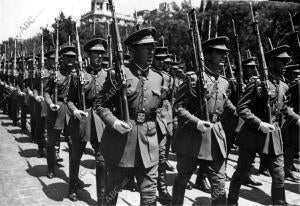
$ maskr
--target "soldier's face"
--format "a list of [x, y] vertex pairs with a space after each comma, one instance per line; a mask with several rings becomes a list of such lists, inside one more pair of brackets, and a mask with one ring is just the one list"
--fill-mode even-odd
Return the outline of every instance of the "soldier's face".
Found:
[[153, 58], [154, 49], [154, 45], [152, 44], [146, 44], [144, 45], [140, 45], [136, 46], [133, 50], [133, 60], [139, 65], [143, 67], [146, 67], [152, 64]]
[[273, 71], [277, 74], [282, 75], [284, 74], [286, 70], [285, 68], [288, 64], [290, 61], [290, 59], [288, 58], [276, 58], [273, 62]]
[[250, 65], [252, 66], [247, 65], [249, 66], [245, 66], [244, 74], [245, 78], [245, 79], [249, 79], [254, 76], [256, 75], [256, 70], [255, 72], [256, 66], [254, 65]]
[[213, 49], [208, 53], [207, 57], [208, 61], [210, 61], [211, 64], [217, 66], [224, 65], [225, 56], [226, 52], [222, 50]]
[[157, 58], [157, 57], [153, 59], [153, 65], [157, 68], [155, 69], [160, 69], [161, 70], [163, 66], [164, 60], [164, 58]]
[[89, 55], [90, 60], [90, 64], [93, 68], [97, 68], [101, 66], [102, 62], [102, 52], [98, 51], [92, 51], [94, 52], [90, 52]]

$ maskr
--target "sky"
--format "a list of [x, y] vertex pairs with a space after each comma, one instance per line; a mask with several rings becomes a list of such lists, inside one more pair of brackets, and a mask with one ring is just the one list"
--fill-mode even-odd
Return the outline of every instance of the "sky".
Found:
[[[63, 11], [66, 16], [71, 15], [75, 21], [79, 21], [81, 16], [82, 15], [90, 11], [91, 4], [91, 0], [0, 0], [0, 43], [10, 37], [16, 37], [24, 39], [29, 38], [40, 32], [40, 27], [51, 27], [55, 17], [57, 17], [60, 11]], [[158, 8], [159, 3], [175, 1], [179, 5], [182, 0], [114, 0], [117, 13], [126, 14], [132, 14], [135, 10], [139, 11], [145, 9], [152, 10]], [[200, 0], [192, 0], [192, 5], [200, 5]]]

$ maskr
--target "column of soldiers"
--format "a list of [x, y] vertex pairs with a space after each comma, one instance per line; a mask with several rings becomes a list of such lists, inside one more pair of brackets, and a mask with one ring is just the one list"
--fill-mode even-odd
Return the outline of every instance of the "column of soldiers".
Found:
[[[27, 133], [27, 114], [30, 114], [30, 130], [32, 141], [38, 145], [38, 156], [47, 158], [48, 178], [55, 178], [57, 163], [61, 160], [59, 155], [60, 135], [64, 135], [69, 147], [69, 199], [76, 202], [78, 198], [78, 191], [86, 185], [79, 178], [80, 160], [89, 141], [94, 149], [96, 168], [97, 205], [116, 205], [119, 191], [131, 181], [136, 181], [136, 189], [140, 192], [140, 205], [156, 205], [158, 190], [158, 201], [165, 205], [180, 205], [184, 204], [185, 190], [190, 187], [189, 180], [199, 165], [197, 180], [194, 187], [211, 193], [211, 205], [237, 205], [241, 185], [262, 185], [248, 174], [257, 152], [272, 177], [271, 195], [273, 205], [286, 205], [284, 179], [299, 180], [293, 172], [293, 160], [299, 150], [299, 138], [300, 118], [299, 107], [300, 73], [299, 64], [288, 65], [291, 59], [289, 46], [283, 45], [258, 54], [259, 63], [251, 54], [242, 62], [244, 91], [239, 100], [234, 97], [235, 90], [226, 76], [221, 75], [221, 69], [230, 50], [226, 47], [230, 39], [225, 36], [216, 37], [202, 42], [200, 37], [195, 44], [199, 49], [199, 58], [193, 62], [193, 68], [184, 68], [164, 45], [160, 47], [155, 39], [156, 31], [155, 27], [146, 27], [134, 32], [125, 39], [124, 43], [128, 48], [130, 54], [123, 54], [121, 49], [115, 51], [113, 60], [108, 53], [113, 51], [107, 39], [95, 38], [90, 40], [82, 47], [87, 57], [84, 65], [81, 56], [79, 37], [77, 41], [77, 48], [71, 45], [59, 48], [43, 53], [26, 56], [22, 50], [20, 57], [7, 60], [6, 55], [1, 59], [0, 84], [1, 107], [4, 113], [8, 113], [15, 126], [20, 118], [22, 132]], [[228, 198], [225, 191], [226, 171], [226, 159], [234, 141], [238, 145], [239, 157], [236, 170], [231, 179]], [[177, 158], [177, 175], [174, 182], [172, 196], [168, 190], [166, 171], [176, 170], [168, 161], [171, 144]], [[209, 179], [210, 187], [204, 182], [205, 177]], [[118, 31], [111, 35], [118, 40]], [[125, 96], [125, 102], [120, 103], [120, 98]], [[204, 89], [206, 93], [201, 93], [201, 83]]]

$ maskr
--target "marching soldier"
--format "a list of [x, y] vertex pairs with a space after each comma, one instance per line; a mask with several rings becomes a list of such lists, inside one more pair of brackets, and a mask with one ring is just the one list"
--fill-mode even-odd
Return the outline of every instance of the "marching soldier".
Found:
[[26, 87], [27, 87], [28, 103], [28, 109], [30, 116], [30, 125], [32, 142], [37, 143], [37, 139], [35, 131], [36, 131], [36, 122], [34, 110], [35, 97], [33, 91], [36, 85], [36, 74], [37, 56], [33, 55], [35, 56], [30, 56], [26, 58], [27, 63], [28, 67], [28, 77]]
[[103, 84], [107, 75], [106, 71], [102, 67], [102, 56], [105, 52], [107, 47], [107, 41], [98, 37], [87, 42], [84, 47], [84, 51], [87, 53], [88, 59], [88, 65], [84, 74], [84, 83], [83, 88], [85, 95], [86, 111], [81, 110], [79, 106], [81, 104], [79, 101], [80, 97], [78, 95], [80, 81], [77, 76], [73, 78], [68, 96], [68, 107], [73, 115], [71, 116], [69, 124], [72, 143], [72, 152], [70, 162], [70, 170], [69, 168], [70, 175], [69, 196], [70, 200], [75, 201], [77, 200], [78, 176], [80, 161], [85, 148], [89, 140], [95, 152], [96, 170], [96, 184], [98, 201], [98, 205], [104, 205], [105, 195], [105, 190], [106, 172], [104, 159], [101, 150], [100, 145], [103, 132], [105, 126], [103, 122], [93, 109], [92, 107], [95, 97], [102, 90]]
[[223, 111], [227, 109], [234, 113], [235, 109], [226, 94], [229, 84], [227, 80], [219, 74], [219, 64], [224, 61], [225, 53], [229, 50], [224, 43], [229, 41], [228, 37], [217, 37], [203, 42], [204, 57], [205, 57], [206, 72], [204, 78], [207, 83], [207, 88], [208, 92], [207, 97], [210, 122], [202, 120], [203, 117], [198, 115], [200, 99], [196, 91], [196, 86], [199, 81], [195, 74], [190, 76], [180, 87], [177, 93], [177, 97], [175, 102], [174, 109], [178, 117], [178, 128], [174, 137], [174, 144], [177, 157], [177, 166], [178, 174], [175, 180], [172, 196], [172, 205], [181, 205], [183, 204], [186, 185], [197, 166], [200, 159], [200, 166], [205, 168], [211, 183], [211, 189], [212, 205], [226, 205], [225, 178], [226, 139], [220, 120]]
[[[299, 176], [296, 176], [292, 171], [293, 164], [293, 160], [295, 156], [295, 154], [299, 152], [300, 127], [289, 119], [288, 118], [282, 127], [282, 132], [284, 152], [283, 151], [284, 157], [284, 164], [285, 178], [290, 179], [295, 182], [299, 182]], [[300, 115], [299, 105], [300, 79], [300, 67], [298, 63], [293, 65], [289, 65], [285, 67], [286, 71], [284, 75], [287, 83], [289, 83], [288, 102], [289, 106], [293, 109], [296, 114]]]
[[95, 107], [97, 112], [106, 124], [102, 139], [103, 154], [107, 165], [108, 178], [107, 185], [107, 198], [108, 204], [116, 205], [118, 195], [118, 191], [116, 191], [116, 186], [122, 187], [126, 182], [129, 168], [134, 168], [135, 175], [140, 191], [141, 205], [156, 205], [157, 178], [158, 174], [159, 151], [158, 140], [156, 128], [156, 111], [160, 103], [162, 85], [163, 80], [160, 74], [151, 68], [155, 41], [154, 38], [156, 31], [153, 27], [141, 29], [131, 34], [124, 42], [129, 48], [132, 56], [130, 63], [124, 70], [127, 81], [127, 95], [130, 120], [130, 124], [120, 120], [117, 115], [120, 111], [118, 85], [111, 82], [111, 78], [107, 78], [104, 84], [103, 90], [97, 96]]
[[159, 157], [158, 174], [157, 187], [159, 195], [159, 200], [161, 204], [167, 205], [171, 204], [172, 198], [167, 189], [166, 171], [167, 167], [166, 148], [167, 136], [172, 134], [172, 108], [170, 102], [172, 87], [174, 79], [166, 72], [162, 70], [164, 66], [164, 61], [168, 56], [168, 47], [156, 47], [154, 53], [153, 68], [160, 72], [163, 78], [163, 87], [162, 94], [161, 98], [163, 102], [161, 107], [158, 108], [156, 120], [157, 124], [157, 132], [159, 144]]
[[[47, 174], [48, 178], [52, 179], [55, 175], [56, 154], [55, 147], [60, 140], [60, 135], [62, 131], [66, 128], [69, 120], [69, 112], [66, 104], [69, 87], [71, 79], [71, 73], [75, 73], [75, 68], [74, 66], [76, 58], [76, 51], [74, 46], [66, 46], [59, 51], [59, 55], [62, 60], [59, 69], [56, 76], [50, 76], [45, 87], [44, 97], [48, 107], [46, 123], [47, 129], [47, 158], [48, 170]], [[56, 85], [57, 83], [57, 97], [55, 97], [55, 89]], [[70, 141], [69, 144], [69, 156], [71, 153]], [[57, 98], [57, 102], [53, 101]]]
[[[248, 58], [242, 61], [243, 73], [243, 77], [244, 77], [243, 81], [245, 85], [245, 86], [249, 84], [254, 81], [257, 81], [259, 78], [259, 74], [257, 69], [256, 58], [254, 57], [249, 56]], [[247, 178], [244, 179], [243, 184], [243, 185], [247, 185], [258, 186], [262, 185], [262, 183], [256, 180], [250, 172], [249, 171]], [[240, 122], [241, 124], [243, 123], [241, 122]], [[226, 121], [225, 118], [224, 120]], [[240, 125], [239, 126], [240, 128]]]
[[[287, 107], [284, 103], [286, 94], [288, 87], [282, 80], [283, 70], [284, 66], [289, 62], [290, 58], [288, 54], [289, 46], [281, 46], [265, 53], [266, 58], [269, 70], [269, 79], [267, 83], [270, 91], [265, 91], [260, 81], [254, 81], [247, 85], [245, 92], [239, 103], [237, 111], [239, 115], [245, 122], [239, 132], [238, 145], [239, 143], [239, 156], [237, 168], [232, 178], [229, 189], [228, 202], [229, 205], [237, 205], [240, 187], [243, 181], [247, 175], [256, 153], [260, 153], [262, 158], [265, 160], [265, 164], [271, 175], [272, 179], [272, 186], [271, 190], [272, 198], [272, 203], [275, 205], [286, 205], [284, 182], [283, 157], [283, 149], [280, 126], [281, 126], [283, 120], [282, 113], [293, 122], [297, 122], [300, 124], [299, 116], [294, 113], [291, 108]], [[265, 109], [266, 92], [269, 94], [271, 99], [270, 104], [272, 124], [266, 122], [267, 116]]]
[[[39, 157], [44, 157], [45, 155], [45, 149], [46, 145], [45, 138], [45, 128], [46, 124], [47, 108], [46, 101], [45, 103], [44, 98], [41, 93], [41, 91], [45, 89], [40, 87], [42, 86], [41, 82], [44, 81], [44, 78], [48, 78], [50, 75], [46, 69], [45, 68], [41, 68], [41, 62], [42, 58], [39, 54], [38, 57], [38, 67], [41, 69], [38, 69], [36, 76], [33, 81], [34, 86], [33, 87], [33, 92], [35, 100], [34, 103], [34, 110], [33, 108], [34, 114], [34, 118], [36, 123], [35, 132], [35, 136], [38, 146], [38, 151]], [[44, 83], [43, 86], [44, 87]]]

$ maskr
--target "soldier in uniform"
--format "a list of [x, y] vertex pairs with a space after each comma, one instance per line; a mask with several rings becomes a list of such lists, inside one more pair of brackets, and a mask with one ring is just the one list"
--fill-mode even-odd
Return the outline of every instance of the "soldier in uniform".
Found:
[[84, 85], [82, 86], [85, 94], [85, 98], [86, 110], [83, 112], [82, 103], [78, 100], [83, 99], [78, 95], [80, 80], [77, 76], [72, 79], [68, 96], [68, 107], [73, 115], [71, 116], [69, 124], [72, 143], [72, 151], [69, 171], [70, 175], [69, 194], [69, 198], [73, 201], [77, 201], [78, 176], [80, 161], [85, 148], [89, 140], [95, 152], [96, 170], [96, 184], [98, 201], [98, 205], [104, 205], [105, 195], [105, 190], [106, 172], [104, 159], [101, 150], [100, 145], [103, 132], [105, 126], [103, 122], [93, 109], [92, 107], [95, 97], [102, 90], [103, 84], [107, 75], [106, 71], [102, 67], [102, 56], [105, 52], [107, 47], [107, 41], [98, 37], [87, 42], [84, 47], [84, 51], [87, 53], [88, 59], [88, 65], [84, 74]]
[[[47, 131], [47, 157], [48, 171], [47, 175], [50, 179], [55, 176], [55, 172], [56, 156], [55, 147], [60, 140], [60, 135], [63, 129], [65, 129], [69, 120], [69, 112], [66, 104], [69, 87], [71, 79], [71, 72], [75, 73], [76, 50], [74, 46], [67, 46], [62, 48], [59, 52], [59, 56], [61, 56], [62, 60], [59, 69], [56, 76], [57, 78], [56, 80], [54, 76], [50, 76], [45, 87], [44, 97], [48, 107], [46, 123]], [[55, 88], [57, 85], [57, 97], [55, 97]], [[71, 149], [69, 141], [69, 152], [71, 155]], [[53, 101], [57, 98], [57, 102]]]
[[203, 42], [203, 46], [205, 61], [205, 73], [204, 78], [207, 83], [207, 87], [208, 93], [206, 97], [210, 121], [205, 121], [199, 114], [199, 105], [200, 100], [196, 90], [196, 86], [199, 82], [196, 75], [189, 75], [189, 77], [180, 87], [177, 93], [174, 108], [175, 112], [178, 117], [178, 128], [174, 136], [174, 144], [177, 157], [177, 165], [178, 175], [176, 176], [172, 195], [173, 198], [172, 205], [181, 205], [183, 204], [186, 185], [194, 172], [200, 160], [200, 166], [206, 169], [205, 173], [208, 175], [211, 183], [211, 189], [212, 205], [226, 205], [225, 178], [226, 139], [220, 120], [222, 113], [226, 108], [234, 114], [235, 108], [228, 98], [226, 93], [229, 87], [228, 81], [219, 74], [219, 64], [224, 61], [225, 53], [229, 50], [225, 43], [229, 41], [228, 37], [217, 37]]
[[36, 75], [37, 71], [36, 70], [38, 56], [30, 56], [26, 58], [26, 59], [28, 67], [28, 75], [26, 87], [27, 91], [28, 105], [28, 109], [30, 116], [30, 125], [32, 142], [37, 143], [37, 140], [35, 132], [36, 130], [36, 122], [34, 110], [35, 97], [33, 91], [36, 86]]
[[157, 132], [159, 144], [159, 157], [158, 174], [157, 187], [159, 195], [159, 200], [161, 204], [167, 205], [171, 204], [172, 198], [167, 189], [166, 171], [167, 167], [166, 148], [167, 136], [172, 134], [172, 108], [170, 102], [171, 93], [172, 89], [173, 81], [174, 81], [170, 74], [162, 70], [164, 66], [164, 61], [168, 56], [168, 47], [156, 47], [154, 53], [153, 68], [158, 71], [162, 75], [163, 79], [163, 83], [162, 92], [161, 98], [163, 102], [159, 109], [158, 107], [156, 120], [157, 124]]
[[[295, 156], [299, 151], [300, 127], [295, 122], [291, 122], [288, 118], [284, 124], [283, 123], [282, 129], [282, 133], [284, 150], [283, 155], [284, 153], [284, 164], [285, 178], [291, 180], [295, 182], [299, 182], [299, 177], [294, 174], [292, 170], [293, 164], [293, 160]], [[293, 65], [289, 65], [285, 67], [286, 71], [284, 75], [286, 81], [290, 86], [288, 94], [288, 102], [289, 106], [293, 109], [296, 114], [300, 115], [299, 105], [300, 81], [300, 67], [298, 63]]]
[[[258, 81], [256, 80], [259, 79], [259, 74], [257, 69], [256, 58], [251, 56], [246, 59], [242, 61], [243, 73], [243, 79], [245, 86], [249, 84], [254, 81]], [[251, 173], [249, 171], [247, 178], [244, 179], [243, 184], [244, 185], [258, 186], [262, 185], [262, 183], [255, 179]], [[242, 120], [240, 120], [241, 122], [239, 123], [243, 124], [242, 121]], [[238, 126], [241, 127], [241, 125]], [[229, 150], [229, 147], [228, 148]]]
[[15, 65], [14, 58], [12, 58], [10, 62], [10, 74], [9, 72], [10, 86], [11, 94], [9, 95], [8, 104], [8, 113], [10, 118], [13, 122], [13, 126], [17, 126], [18, 116], [18, 110], [17, 91], [16, 85], [17, 69], [17, 65]]
[[[47, 109], [47, 105], [45, 101], [44, 100], [43, 94], [41, 93], [45, 86], [44, 85], [44, 79], [48, 78], [50, 75], [46, 69], [45, 68], [41, 68], [41, 55], [38, 55], [38, 66], [39, 68], [37, 72], [36, 78], [34, 78], [33, 83], [34, 84], [33, 89], [34, 98], [35, 98], [33, 111], [36, 124], [35, 131], [35, 136], [38, 146], [38, 151], [39, 157], [44, 157], [45, 155], [46, 144], [45, 139], [45, 129], [46, 123]], [[45, 55], [44, 58], [46, 59]]]
[[117, 115], [120, 111], [119, 93], [118, 89], [119, 85], [114, 84], [111, 80], [111, 74], [109, 73], [102, 90], [97, 97], [95, 104], [96, 111], [106, 124], [102, 139], [103, 154], [106, 162], [108, 175], [107, 188], [107, 198], [108, 204], [116, 204], [118, 196], [118, 191], [116, 191], [116, 187], [122, 188], [126, 183], [129, 168], [133, 168], [140, 192], [140, 201], [141, 205], [156, 205], [156, 196], [159, 158], [159, 148], [156, 127], [156, 111], [161, 101], [161, 92], [163, 80], [162, 76], [151, 67], [155, 42], [154, 37], [156, 30], [152, 27], [141, 29], [131, 34], [124, 42], [129, 48], [132, 57], [129, 66], [123, 68], [127, 79], [127, 95], [130, 120], [130, 124], [120, 120]]
[[[264, 54], [266, 58], [269, 71], [269, 79], [267, 83], [269, 88], [269, 91], [265, 91], [265, 89], [259, 81], [254, 81], [247, 85], [243, 96], [239, 102], [237, 110], [239, 115], [245, 122], [239, 132], [238, 145], [239, 143], [239, 156], [237, 168], [232, 178], [229, 189], [228, 202], [229, 205], [238, 205], [238, 200], [240, 187], [248, 173], [256, 153], [261, 153], [261, 158], [265, 158], [265, 164], [271, 175], [272, 179], [272, 186], [271, 190], [272, 198], [272, 203], [275, 205], [285, 205], [286, 203], [285, 197], [283, 161], [283, 147], [280, 127], [282, 124], [283, 119], [282, 114], [292, 121], [300, 123], [299, 115], [295, 114], [291, 108], [287, 107], [284, 103], [286, 94], [288, 87], [282, 80], [283, 70], [284, 66], [289, 62], [290, 58], [287, 52], [290, 48], [287, 46], [280, 46]], [[266, 98], [266, 92], [271, 95], [270, 96], [271, 123], [266, 122], [268, 114], [267, 115], [265, 110]]]

